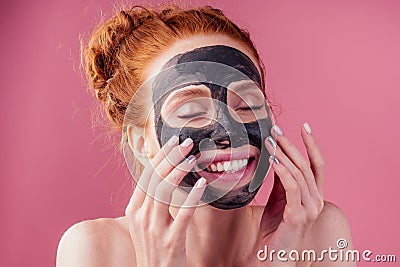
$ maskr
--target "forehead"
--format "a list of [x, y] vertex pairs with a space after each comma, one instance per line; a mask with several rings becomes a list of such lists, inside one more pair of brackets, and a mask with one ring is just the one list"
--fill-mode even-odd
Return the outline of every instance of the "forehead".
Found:
[[255, 82], [260, 89], [263, 87], [260, 75], [253, 61], [245, 54], [239, 50], [230, 46], [220, 45], [207, 46], [196, 48], [188, 52], [176, 55], [162, 66], [163, 71], [156, 75], [152, 84], [153, 92], [153, 103], [166, 98], [171, 92], [176, 90], [180, 87], [184, 87], [190, 84], [197, 83], [204, 83], [211, 91], [211, 96], [226, 103], [226, 89], [234, 82], [244, 80]]
[[204, 46], [221, 45], [229, 46], [237, 49], [250, 58], [252, 62], [256, 67], [259, 73], [262, 74], [261, 69], [254, 56], [249, 51], [246, 47], [239, 42], [227, 36], [223, 35], [218, 35], [197, 35], [187, 38], [180, 40], [175, 43], [152, 61], [147, 66], [144, 71], [145, 79], [147, 79], [155, 75], [161, 71], [164, 65], [176, 55], [185, 53]]

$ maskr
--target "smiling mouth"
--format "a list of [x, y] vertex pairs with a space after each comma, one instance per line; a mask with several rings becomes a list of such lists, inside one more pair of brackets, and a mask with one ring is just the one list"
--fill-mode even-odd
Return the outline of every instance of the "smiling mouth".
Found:
[[223, 173], [230, 174], [235, 173], [241, 171], [247, 167], [254, 159], [255, 158], [251, 156], [251, 157], [226, 161], [216, 161], [211, 163], [207, 166], [199, 166], [202, 170], [211, 173]]

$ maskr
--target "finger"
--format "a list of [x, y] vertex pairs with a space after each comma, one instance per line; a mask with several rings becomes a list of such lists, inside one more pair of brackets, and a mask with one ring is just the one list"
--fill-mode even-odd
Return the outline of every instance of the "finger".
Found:
[[169, 211], [169, 208], [174, 190], [178, 187], [181, 181], [185, 176], [194, 166], [196, 162], [196, 159], [194, 155], [191, 155], [169, 173], [167, 177], [161, 181], [157, 187], [155, 194], [154, 211], [157, 214], [163, 214]]
[[276, 175], [276, 173], [274, 173], [274, 180], [273, 187], [269, 196], [267, 204], [268, 206], [268, 203], [278, 201], [282, 199], [285, 199], [285, 189], [283, 186], [281, 181], [280, 180], [279, 176]]
[[150, 160], [151, 164], [151, 165], [154, 168], [169, 154], [172, 149], [178, 145], [179, 141], [179, 137], [175, 135], [173, 135], [167, 142], [154, 157]]
[[[311, 168], [314, 174], [315, 184], [316, 182], [317, 189], [321, 196], [323, 196], [323, 192], [324, 170], [325, 162], [324, 160], [320, 150], [314, 137], [311, 133], [311, 129], [309, 125], [305, 123], [302, 128], [301, 133], [303, 140], [304, 143], [307, 149], [307, 153], [311, 163]], [[310, 134], [306, 133], [305, 127], [306, 127], [310, 130]]]
[[279, 135], [275, 131], [274, 134], [277, 142], [284, 153], [290, 160], [293, 164], [290, 166], [288, 166], [297, 179], [298, 175], [298, 169], [302, 173], [303, 179], [305, 179], [306, 184], [311, 195], [316, 198], [320, 196], [318, 190], [315, 180], [314, 175], [310, 167], [309, 161], [305, 159], [301, 152], [297, 149], [295, 145], [291, 143], [289, 139], [280, 131], [281, 135]]
[[170, 139], [155, 156], [152, 160], [151, 164], [145, 167], [142, 173], [139, 178], [129, 202], [127, 208], [132, 209], [136, 209], [142, 206], [144, 200], [146, 196], [146, 193], [148, 186], [150, 180], [154, 170], [153, 166], [157, 166], [174, 147], [178, 144], [179, 138], [174, 135]]
[[[274, 144], [276, 147], [275, 152], [275, 156], [281, 164], [282, 164], [286, 167], [297, 182], [299, 184], [300, 188], [302, 203], [307, 206], [311, 204], [312, 200], [308, 186], [302, 172], [301, 172], [283, 152], [280, 148], [280, 147], [275, 144]], [[274, 143], [273, 139], [271, 137], [267, 137], [269, 138], [266, 138], [266, 147], [268, 151], [272, 151], [273, 147], [272, 143]]]
[[269, 160], [274, 170], [279, 177], [282, 184], [285, 190], [287, 205], [289, 205], [291, 209], [297, 209], [301, 208], [301, 195], [300, 188], [297, 182], [292, 175], [288, 169], [282, 164], [274, 162], [271, 158]]
[[198, 179], [194, 186], [189, 193], [183, 205], [179, 210], [176, 216], [172, 225], [173, 232], [177, 235], [178, 238], [184, 236], [186, 232], [187, 227], [196, 209], [197, 205], [203, 194], [206, 187], [206, 179], [202, 177]]
[[156, 188], [161, 181], [175, 168], [179, 165], [188, 153], [189, 153], [193, 146], [193, 141], [191, 138], [187, 138], [182, 144], [174, 147], [161, 161], [155, 168], [150, 181], [147, 191], [149, 195], [154, 196]]

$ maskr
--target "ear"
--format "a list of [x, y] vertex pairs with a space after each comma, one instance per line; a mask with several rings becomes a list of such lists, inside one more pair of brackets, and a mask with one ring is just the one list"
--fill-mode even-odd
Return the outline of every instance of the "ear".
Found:
[[137, 130], [135, 130], [135, 127], [131, 125], [127, 127], [127, 131], [128, 143], [130, 148], [134, 155], [140, 162], [144, 167], [148, 161], [149, 157], [146, 152], [145, 139], [143, 133]]

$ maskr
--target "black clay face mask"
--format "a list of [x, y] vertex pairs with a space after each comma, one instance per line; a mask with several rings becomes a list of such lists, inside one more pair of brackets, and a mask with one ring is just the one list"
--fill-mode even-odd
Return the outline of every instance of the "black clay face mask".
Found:
[[[198, 157], [203, 153], [213, 151], [216, 159], [199, 165], [197, 171], [188, 172], [179, 187], [188, 192], [200, 177], [201, 173], [212, 176], [218, 174], [234, 175], [242, 170], [241, 174], [246, 175], [246, 169], [256, 165], [254, 175], [248, 183], [237, 186], [232, 185], [227, 189], [213, 186], [203, 174], [209, 182], [201, 200], [219, 209], [231, 209], [243, 207], [252, 201], [259, 189], [269, 169], [269, 152], [265, 149], [264, 140], [269, 135], [272, 125], [272, 115], [262, 93], [263, 88], [260, 74], [250, 58], [239, 50], [228, 46], [220, 45], [201, 47], [185, 53], [176, 55], [163, 66], [161, 71], [154, 79], [151, 86], [154, 109], [154, 122], [159, 143], [162, 148], [173, 135], [179, 136], [180, 143], [189, 137], [193, 140], [193, 148], [187, 156], [194, 155]], [[168, 100], [171, 95], [176, 99], [185, 95], [189, 103], [184, 114], [175, 117], [179, 123], [170, 118], [175, 116], [165, 116], [164, 111], [174, 109], [178, 104]], [[258, 91], [260, 97], [253, 97], [242, 102], [238, 107], [234, 105], [232, 99], [241, 99], [237, 89], [247, 85]], [[256, 156], [243, 156], [239, 159], [232, 157], [229, 161], [218, 156], [222, 154], [227, 155], [226, 151], [237, 151], [241, 149], [246, 152], [257, 150]], [[184, 90], [194, 88], [201, 93], [196, 96], [194, 90]], [[195, 97], [199, 98], [195, 104], [190, 104]], [[257, 106], [245, 104], [258, 102]], [[266, 115], [256, 116], [258, 112]]]

